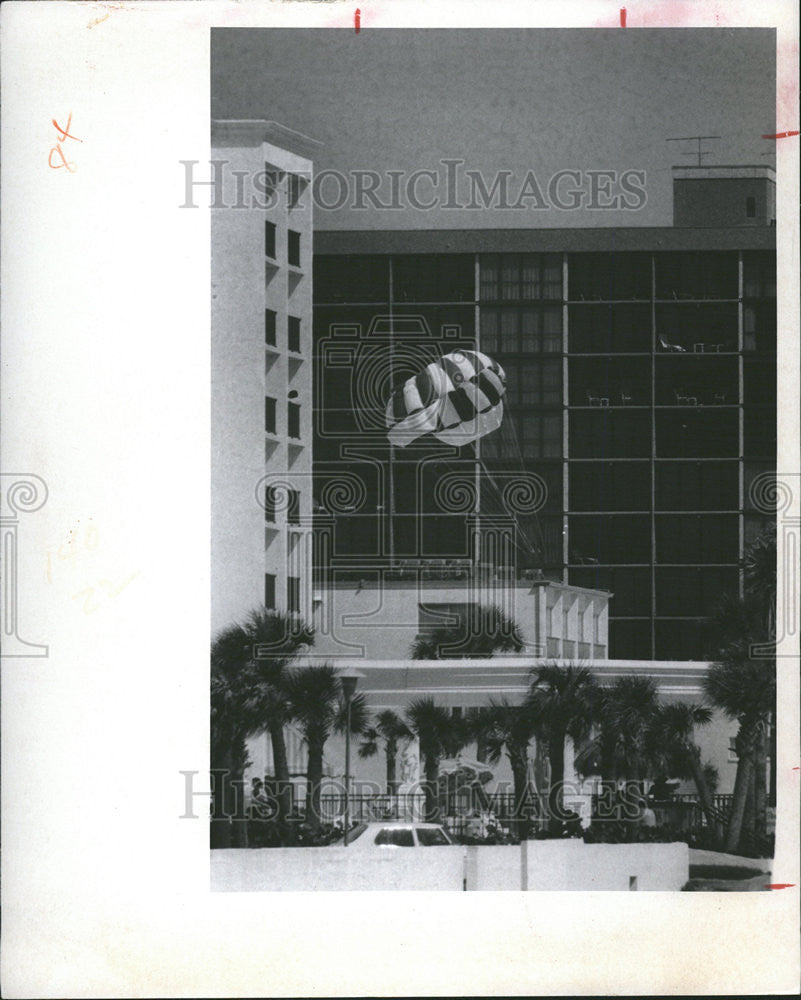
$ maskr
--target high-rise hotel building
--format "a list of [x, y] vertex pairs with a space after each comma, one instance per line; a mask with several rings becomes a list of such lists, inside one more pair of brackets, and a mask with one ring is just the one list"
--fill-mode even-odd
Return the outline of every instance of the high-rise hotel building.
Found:
[[563, 584], [611, 592], [608, 657], [616, 659], [705, 660], [705, 620], [723, 593], [742, 591], [744, 547], [773, 516], [751, 489], [758, 476], [776, 470], [776, 342], [775, 177], [770, 167], [674, 167], [674, 225], [658, 228], [330, 231], [316, 233], [314, 306], [317, 404], [314, 445], [315, 497], [345, 469], [359, 482], [350, 511], [336, 518], [334, 558], [364, 564], [448, 571], [475, 556], [474, 542], [465, 535], [466, 514], [436, 487], [444, 472], [471, 469], [475, 456], [444, 455], [444, 446], [389, 450], [382, 414], [387, 392], [439, 354], [475, 347], [496, 359], [506, 371], [506, 428], [480, 441], [480, 518], [504, 511], [498, 484], [513, 470], [533, 473], [545, 486], [538, 512], [518, 515], [515, 571], [522, 577], [539, 572]]

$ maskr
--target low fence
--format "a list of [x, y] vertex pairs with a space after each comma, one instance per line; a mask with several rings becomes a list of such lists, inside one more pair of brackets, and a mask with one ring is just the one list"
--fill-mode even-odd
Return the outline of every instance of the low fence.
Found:
[[[529, 829], [535, 831], [543, 829], [547, 826], [549, 813], [547, 795], [529, 792], [521, 808], [517, 807], [514, 793], [505, 792], [477, 795], [469, 790], [440, 796], [437, 801], [438, 818], [456, 833], [462, 833], [473, 815], [492, 813], [501, 825], [508, 827], [517, 819], [527, 820]], [[352, 795], [350, 803], [351, 816], [354, 822], [366, 822], [396, 820], [425, 820], [425, 800], [422, 792], [415, 794], [386, 794]], [[667, 825], [679, 830], [687, 830], [707, 825], [707, 819], [695, 795], [680, 795], [670, 800], [650, 802], [658, 825]], [[345, 812], [345, 795], [341, 794], [321, 796], [321, 818], [324, 823], [341, 822]], [[731, 807], [732, 795], [714, 795], [713, 800], [714, 815], [719, 823], [726, 824]], [[614, 819], [613, 815], [602, 814], [603, 818]], [[592, 815], [598, 815], [597, 809], [593, 808]]]

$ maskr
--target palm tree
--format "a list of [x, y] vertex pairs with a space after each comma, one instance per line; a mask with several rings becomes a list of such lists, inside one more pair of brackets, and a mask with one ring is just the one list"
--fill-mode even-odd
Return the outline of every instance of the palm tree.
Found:
[[767, 636], [771, 638], [775, 637], [776, 593], [777, 595], [777, 546], [776, 525], [773, 521], [765, 530], [747, 546], [744, 552], [744, 581], [746, 594], [754, 604], [762, 622]]
[[[740, 842], [747, 802], [752, 785], [756, 764], [764, 769], [761, 754], [764, 750], [766, 731], [772, 713], [775, 709], [776, 684], [775, 661], [752, 657], [752, 645], [747, 638], [740, 638], [729, 644], [711, 667], [705, 679], [705, 687], [708, 697], [731, 718], [738, 720], [739, 728], [735, 744], [738, 762], [730, 816], [725, 839], [725, 851], [736, 851]], [[759, 834], [764, 832], [764, 803], [757, 801], [754, 809]]]
[[606, 692], [600, 703], [601, 710], [600, 717], [602, 733], [602, 743], [607, 753], [611, 751], [614, 761], [614, 768], [616, 777], [622, 773], [626, 778], [639, 783], [645, 778], [648, 765], [649, 734], [656, 721], [659, 710], [655, 683], [649, 678], [633, 675], [619, 678]]
[[226, 628], [215, 637], [211, 649], [211, 681], [210, 756], [211, 770], [215, 781], [212, 817], [212, 846], [230, 847], [232, 833], [236, 835], [237, 846], [242, 842], [239, 836], [245, 830], [240, 823], [232, 826], [230, 818], [236, 814], [236, 787], [249, 763], [246, 746], [251, 724], [245, 709], [246, 683], [242, 667], [246, 638], [240, 626], [234, 625]]
[[[319, 828], [321, 819], [320, 805], [325, 744], [332, 732], [344, 732], [347, 726], [347, 709], [342, 685], [335, 668], [328, 663], [317, 666], [298, 668], [287, 672], [282, 682], [292, 720], [298, 723], [306, 744], [308, 757], [306, 779], [306, 823], [314, 832]], [[367, 711], [364, 695], [358, 694], [350, 699], [351, 733], [361, 733], [366, 725]]]
[[424, 786], [426, 820], [435, 820], [438, 813], [436, 800], [440, 760], [444, 757], [455, 756], [469, 741], [470, 735], [463, 721], [453, 716], [448, 709], [435, 703], [431, 697], [422, 697], [411, 702], [406, 711], [406, 723], [419, 740], [421, 756], [423, 760], [425, 777]]
[[528, 826], [526, 811], [530, 786], [528, 772], [529, 763], [528, 754], [529, 745], [536, 733], [536, 722], [524, 706], [509, 704], [505, 698], [500, 701], [492, 700], [487, 710], [473, 716], [473, 734], [481, 737], [486, 748], [488, 762], [495, 765], [505, 751], [511, 767], [514, 785], [515, 819], [514, 824], [516, 831], [521, 838], [526, 834]]
[[530, 688], [525, 704], [538, 736], [547, 746], [551, 772], [549, 795], [549, 809], [552, 827], [558, 827], [563, 816], [563, 793], [565, 762], [565, 741], [569, 735], [576, 744], [588, 736], [597, 710], [597, 687], [590, 671], [585, 667], [575, 664], [562, 665], [551, 663], [532, 670]]
[[[233, 775], [235, 780], [240, 780], [247, 764], [245, 739], [267, 730], [270, 734], [274, 761], [274, 772], [279, 784], [278, 821], [282, 819], [291, 805], [289, 775], [283, 728], [289, 720], [288, 706], [280, 683], [286, 667], [303, 647], [313, 644], [314, 632], [301, 619], [264, 608], [257, 608], [250, 612], [242, 624], [237, 623], [224, 628], [213, 641], [211, 655], [211, 745], [213, 766]], [[231, 813], [230, 786], [220, 798], [227, 816]]]
[[404, 721], [393, 710], [384, 710], [377, 715], [373, 726], [368, 726], [364, 731], [364, 739], [359, 748], [359, 756], [363, 759], [376, 755], [379, 749], [379, 741], [383, 743], [386, 762], [386, 786], [388, 794], [393, 794], [397, 792], [398, 784], [396, 777], [396, 763], [400, 742], [405, 739], [410, 739], [413, 734]]
[[650, 754], [652, 759], [659, 760], [665, 772], [680, 778], [691, 777], [695, 783], [700, 804], [710, 830], [719, 838], [719, 818], [715, 810], [707, 773], [709, 765], [703, 766], [701, 759], [701, 752], [694, 739], [696, 728], [709, 724], [712, 718], [712, 712], [708, 707], [679, 702], [660, 705], [649, 735], [651, 743]]
[[410, 648], [410, 656], [414, 659], [434, 659], [462, 657], [489, 657], [498, 652], [520, 652], [525, 646], [520, 628], [515, 621], [506, 615], [497, 606], [474, 605], [469, 609], [466, 618], [456, 624], [439, 626], [417, 636]]
[[314, 642], [314, 629], [296, 615], [287, 615], [264, 608], [258, 608], [249, 613], [242, 628], [246, 634], [249, 645], [247, 665], [250, 684], [249, 699], [249, 712], [256, 720], [256, 731], [269, 732], [273, 753], [274, 774], [280, 786], [288, 787], [289, 777], [284, 731], [290, 720], [289, 706], [282, 682], [286, 669], [298, 654]]
[[[746, 595], [753, 605], [762, 627], [759, 631], [766, 637], [766, 645], [776, 640], [777, 556], [777, 541], [776, 522], [771, 522], [763, 532], [746, 547], [744, 554], [744, 581]], [[776, 803], [776, 735], [775, 714], [771, 713], [766, 740], [760, 736], [755, 773], [755, 796], [758, 801], [764, 796], [774, 807]], [[763, 790], [766, 766], [770, 758], [770, 790]]]

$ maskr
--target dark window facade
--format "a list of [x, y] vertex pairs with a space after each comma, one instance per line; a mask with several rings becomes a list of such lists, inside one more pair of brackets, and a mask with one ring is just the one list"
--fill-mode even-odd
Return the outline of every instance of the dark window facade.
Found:
[[[690, 251], [362, 255], [315, 258], [315, 378], [323, 403], [316, 411], [315, 465], [339, 462], [343, 439], [373, 450], [362, 466], [365, 480], [390, 461], [383, 415], [387, 394], [431, 360], [457, 349], [477, 347], [500, 362], [507, 376], [503, 428], [480, 440], [480, 509], [486, 520], [504, 515], [503, 475], [522, 470], [542, 478], [542, 503], [537, 513], [511, 518], [516, 569], [535, 568], [564, 583], [610, 590], [610, 656], [621, 658], [705, 658], [704, 619], [723, 591], [738, 592], [743, 544], [760, 532], [770, 514], [754, 504], [760, 477], [776, 468], [776, 272], [774, 251]], [[391, 542], [396, 558], [448, 560], [474, 557], [466, 510], [449, 512], [434, 493], [437, 477], [476, 459], [473, 449], [445, 454], [439, 443], [429, 440], [409, 449], [395, 449], [392, 468], [397, 512]], [[386, 522], [373, 512], [387, 479], [368, 488], [369, 500], [350, 516], [349, 548], [377, 558], [391, 547]], [[700, 241], [699, 230], [686, 236], [688, 243]], [[422, 459], [428, 472], [417, 476]]]

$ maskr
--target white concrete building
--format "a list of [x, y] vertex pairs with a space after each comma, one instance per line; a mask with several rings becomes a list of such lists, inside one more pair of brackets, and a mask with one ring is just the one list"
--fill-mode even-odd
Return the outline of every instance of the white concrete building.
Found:
[[213, 633], [260, 605], [310, 617], [311, 570], [312, 294], [312, 157], [320, 144], [273, 121], [212, 121], [212, 165], [215, 184], [211, 215], [212, 255], [212, 376], [211, 399], [212, 478], [211, 532], [212, 586], [211, 622]]

